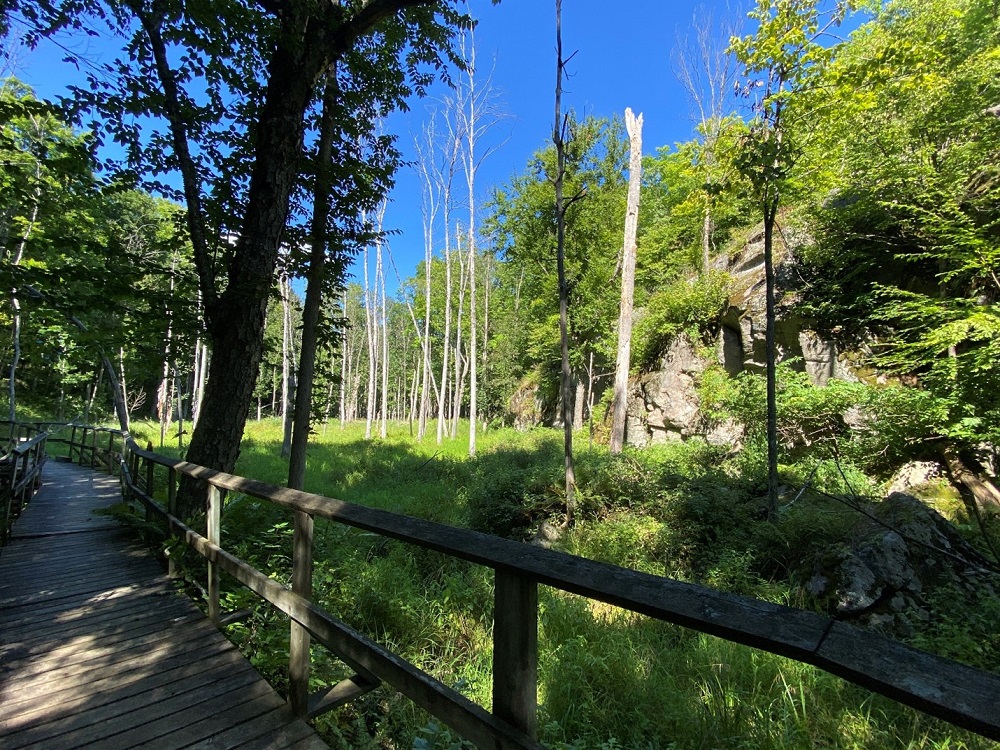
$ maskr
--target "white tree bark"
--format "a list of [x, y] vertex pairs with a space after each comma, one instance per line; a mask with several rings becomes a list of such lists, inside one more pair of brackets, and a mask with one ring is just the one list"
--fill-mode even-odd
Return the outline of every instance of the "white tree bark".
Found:
[[626, 126], [630, 141], [629, 181], [623, 250], [622, 276], [615, 378], [612, 406], [612, 426], [609, 450], [614, 454], [620, 453], [624, 444], [633, 313], [637, 246], [636, 240], [640, 199], [642, 147], [641, 134], [643, 121], [641, 113], [636, 117], [628, 107], [625, 111]]

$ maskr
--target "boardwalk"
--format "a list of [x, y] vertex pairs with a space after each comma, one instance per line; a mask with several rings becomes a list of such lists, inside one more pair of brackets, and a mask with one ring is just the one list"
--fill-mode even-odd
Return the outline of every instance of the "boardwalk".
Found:
[[12, 543], [0, 553], [0, 746], [5, 750], [20, 748], [116, 750], [135, 747], [165, 749], [281, 748], [318, 749], [326, 747], [305, 723], [291, 720], [283, 701], [187, 598], [175, 592], [156, 560], [111, 519], [91, 514], [92, 509], [114, 503], [119, 497], [116, 480], [72, 465], [51, 461], [45, 466], [43, 487], [14, 526]]

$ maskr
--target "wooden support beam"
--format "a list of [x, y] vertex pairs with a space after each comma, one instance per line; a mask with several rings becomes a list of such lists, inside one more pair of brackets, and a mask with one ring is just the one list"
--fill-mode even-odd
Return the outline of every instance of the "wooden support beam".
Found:
[[[210, 543], [218, 547], [221, 543], [221, 514], [222, 498], [220, 490], [215, 485], [209, 484], [207, 494], [207, 534], [207, 538]], [[208, 616], [213, 623], [220, 624], [220, 568], [215, 560], [209, 557], [208, 568]]]
[[382, 684], [377, 678], [357, 674], [343, 680], [329, 688], [315, 692], [309, 697], [307, 718], [311, 719], [340, 707], [377, 688]]
[[[310, 637], [309, 631], [293, 619], [290, 624], [289, 683], [289, 702], [293, 715], [300, 719], [309, 713]], [[295, 510], [294, 515], [292, 592], [311, 602], [312, 590], [313, 558], [312, 559], [314, 523], [311, 515]]]
[[495, 575], [493, 653], [493, 715], [531, 737], [536, 737], [537, 720], [537, 583], [512, 571], [497, 569]]

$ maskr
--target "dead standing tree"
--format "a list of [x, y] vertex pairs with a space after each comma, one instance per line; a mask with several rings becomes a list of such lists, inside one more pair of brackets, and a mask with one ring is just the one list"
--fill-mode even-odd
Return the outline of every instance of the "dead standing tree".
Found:
[[616, 454], [621, 452], [624, 442], [632, 326], [637, 247], [636, 241], [640, 198], [642, 155], [642, 143], [641, 139], [643, 119], [641, 112], [637, 118], [629, 107], [625, 109], [625, 120], [630, 142], [629, 180], [622, 261], [622, 278], [615, 381], [612, 408], [612, 428], [610, 442], [610, 451]]

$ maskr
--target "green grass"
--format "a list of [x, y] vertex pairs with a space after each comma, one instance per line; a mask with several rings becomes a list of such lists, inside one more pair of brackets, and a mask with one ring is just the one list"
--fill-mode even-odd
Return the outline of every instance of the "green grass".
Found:
[[[629, 748], [989, 748], [994, 744], [873, 695], [815, 668], [543, 587], [540, 593], [539, 681], [540, 739], [549, 747], [579, 750]], [[727, 475], [709, 447], [692, 443], [610, 457], [602, 447], [578, 451], [581, 520], [560, 546], [572, 553], [786, 603], [800, 600], [786, 574], [814, 546], [834, 540], [850, 522], [836, 506], [791, 512], [777, 529], [758, 520], [760, 501], [755, 482]], [[561, 435], [554, 431], [491, 431], [480, 435], [478, 458], [467, 458], [467, 434], [438, 446], [432, 433], [421, 444], [411, 439], [406, 425], [393, 425], [386, 440], [364, 441], [363, 425], [332, 425], [310, 444], [306, 489], [340, 499], [458, 525], [498, 524], [518, 536], [547, 514], [558, 514], [561, 507]], [[488, 708], [491, 698], [492, 571], [321, 520], [316, 526], [316, 598], [327, 610]], [[334, 748], [460, 748], [458, 738], [392, 691], [384, 687], [317, 721], [317, 726]], [[224, 546], [281, 581], [290, 578], [290, 516], [282, 508], [236, 496], [228, 501], [223, 522]], [[269, 679], [283, 686], [288, 647], [287, 622], [235, 583], [227, 583], [226, 609], [252, 608], [253, 618], [230, 628], [230, 634]], [[236, 473], [281, 485], [288, 463], [280, 457], [280, 424], [250, 422]], [[924, 649], [958, 643], [956, 657], [974, 661], [978, 644], [965, 630], [957, 617], [920, 634]], [[343, 665], [314, 645], [314, 688], [348, 676]]]

